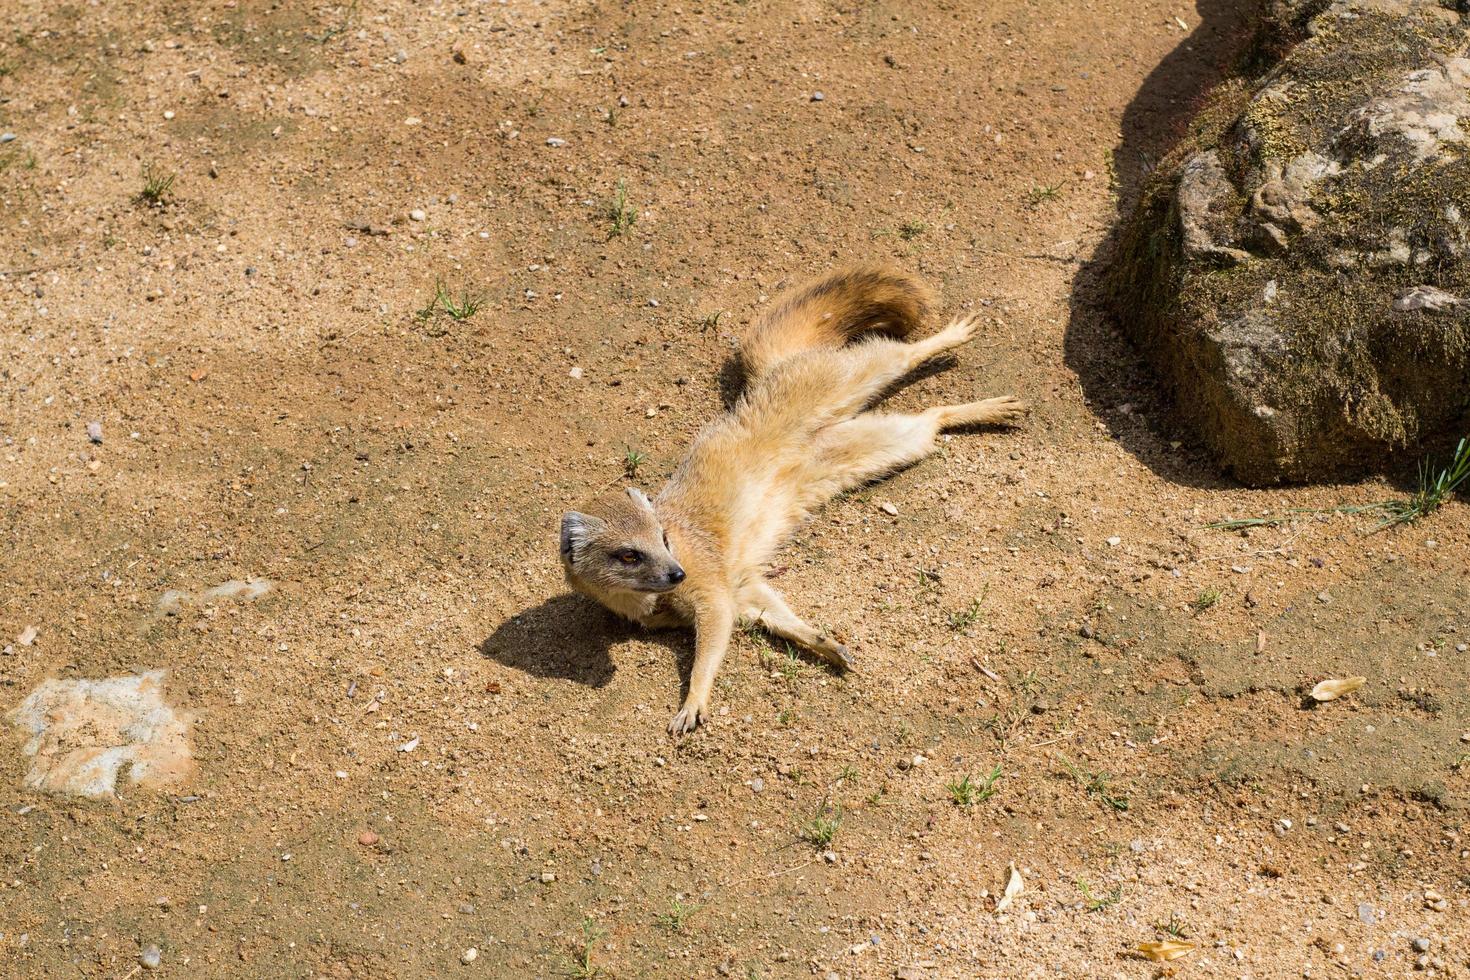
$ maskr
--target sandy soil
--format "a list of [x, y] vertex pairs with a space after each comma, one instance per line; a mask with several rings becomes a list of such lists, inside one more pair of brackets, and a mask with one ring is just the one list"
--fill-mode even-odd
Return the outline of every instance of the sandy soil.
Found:
[[[167, 700], [192, 718], [197, 771], [184, 789], [86, 802], [24, 790], [23, 732], [7, 725], [0, 767], [0, 972], [7, 976], [662, 977], [1393, 976], [1468, 971], [1470, 724], [1470, 532], [1458, 502], [1414, 528], [1368, 536], [1365, 517], [1315, 516], [1245, 535], [1204, 528], [1213, 519], [1397, 495], [1390, 483], [1264, 491], [1233, 488], [1195, 453], [1093, 297], [1119, 204], [1246, 39], [1246, 3], [683, 4], [195, 2], [67, 5], [7, 0], [1, 42], [0, 209], [0, 708], [10, 710], [42, 682], [167, 668]], [[693, 432], [718, 409], [734, 334], [783, 283], [859, 258], [892, 260], [934, 281], [948, 311], [983, 309], [986, 336], [894, 398], [903, 407], [1013, 392], [1036, 405], [1023, 430], [952, 437], [941, 456], [830, 506], [784, 551], [777, 572], [795, 608], [847, 638], [865, 667], [847, 678], [741, 635], [720, 678], [713, 724], [681, 742], [664, 734], [690, 662], [687, 636], [640, 634], [563, 591], [554, 545], [558, 514], [623, 477], [629, 449], [645, 454], [635, 482], [655, 489]], [[156, 610], [160, 596], [254, 578], [276, 583], [268, 595]], [[438, 284], [483, 298], [473, 316], [420, 315]], [[1367, 676], [1350, 698], [1308, 709], [1302, 693], [1325, 676]], [[1165, 967], [1132, 952], [1173, 929], [1199, 948]], [[993, 797], [960, 807], [946, 785], [998, 767]], [[1004, 913], [994, 907], [1013, 863], [1026, 889]], [[139, 199], [145, 172], [175, 179], [157, 205]], [[817, 814], [836, 821], [830, 844], [813, 845]], [[623, 187], [623, 235], [608, 209]]]

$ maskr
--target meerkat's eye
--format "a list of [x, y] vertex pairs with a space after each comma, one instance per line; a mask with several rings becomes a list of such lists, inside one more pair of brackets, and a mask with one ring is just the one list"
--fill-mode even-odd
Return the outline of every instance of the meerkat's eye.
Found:
[[636, 565], [643, 560], [643, 556], [639, 551], [632, 549], [625, 549], [616, 553], [614, 557], [621, 563], [628, 566]]

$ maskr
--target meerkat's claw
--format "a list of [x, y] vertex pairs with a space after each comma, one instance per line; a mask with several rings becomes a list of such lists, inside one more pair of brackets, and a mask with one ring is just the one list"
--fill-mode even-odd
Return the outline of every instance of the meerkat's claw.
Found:
[[680, 736], [692, 732], [701, 724], [707, 721], [708, 717], [707, 706], [686, 703], [670, 722], [667, 729], [671, 735]]
[[844, 672], [856, 670], [856, 662], [848, 647], [841, 643], [821, 635], [813, 646], [812, 650], [828, 663]]
[[856, 670], [856, 663], [849, 649], [844, 644], [835, 644], [832, 653], [832, 662], [841, 668], [844, 672]]

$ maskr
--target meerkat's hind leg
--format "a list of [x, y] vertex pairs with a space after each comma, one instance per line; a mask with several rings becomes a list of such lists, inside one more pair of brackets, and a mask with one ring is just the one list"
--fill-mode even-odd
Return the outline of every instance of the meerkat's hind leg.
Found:
[[853, 670], [856, 665], [851, 653], [846, 646], [823, 634], [805, 622], [789, 608], [780, 593], [763, 582], [749, 588], [743, 597], [744, 603], [743, 618], [758, 624], [772, 634], [800, 646], [841, 670]]
[[980, 401], [955, 405], [939, 406], [924, 413], [935, 419], [940, 429], [970, 425], [1010, 423], [1018, 421], [1028, 409], [1027, 403], [1010, 395], [989, 398]]
[[958, 317], [935, 334], [910, 341], [881, 337], [872, 337], [826, 354], [826, 369], [833, 375], [825, 383], [830, 386], [830, 410], [837, 416], [854, 416], [884, 394], [891, 386], [937, 356], [970, 340], [976, 331], [977, 315]]

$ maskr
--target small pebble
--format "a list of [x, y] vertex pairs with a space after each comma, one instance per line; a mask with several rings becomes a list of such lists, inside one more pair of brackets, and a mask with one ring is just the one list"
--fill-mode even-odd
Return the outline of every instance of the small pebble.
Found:
[[1121, 542], [1121, 538], [1117, 536], [1111, 536], [1106, 539], [1106, 544], [1110, 547], [1117, 547]]
[[175, 112], [171, 110], [166, 110], [163, 114], [163, 118], [166, 120], [173, 120], [175, 117]]
[[825, 96], [823, 92], [819, 91], [814, 91], [811, 96], [811, 102], [821, 102], [825, 100]]
[[87, 435], [90, 441], [95, 444], [101, 444], [103, 440], [102, 426], [100, 422], [96, 421], [87, 422], [86, 429]]
[[563, 147], [567, 145], [567, 141], [565, 139], [556, 137], [548, 137], [545, 144], [550, 147], [557, 148]]
[[476, 947], [469, 947], [461, 955], [460, 959], [462, 963], [467, 965], [475, 961], [479, 955]]
[[380, 840], [380, 836], [371, 830], [364, 830], [358, 836], [358, 843], [363, 846], [368, 847], [376, 845]]
[[11, 142], [17, 139], [16, 134], [7, 132], [7, 133], [0, 134], [0, 144], [3, 144]]
[[569, 377], [575, 379], [579, 379], [583, 377], [584, 372], [582, 368], [578, 366], [570, 368]]
[[150, 944], [142, 950], [140, 957], [140, 962], [143, 967], [150, 970], [154, 970], [160, 968], [161, 964], [161, 952], [158, 946], [154, 944]]
[[837, 854], [830, 850], [823, 852], [822, 857], [825, 862], [829, 864], [834, 864], [837, 862], [838, 858]]
[[1429, 939], [1421, 937], [1415, 938], [1412, 942], [1412, 946], [1415, 951], [1419, 953], [1426, 953], [1429, 951], [1431, 944]]
[[414, 209], [409, 212], [409, 216], [412, 221], [419, 222], [426, 220], [426, 212], [421, 209]]
[[554, 872], [548, 871], [543, 871], [540, 875], [540, 881], [544, 884], [549, 884], [555, 882], [556, 876]]
[[750, 785], [751, 788], [754, 793], [759, 793], [763, 791], [765, 787], [764, 781], [759, 776], [751, 780]]
[[897, 516], [898, 510], [896, 506], [889, 502], [884, 502], [879, 504], [879, 510], [890, 516]]

